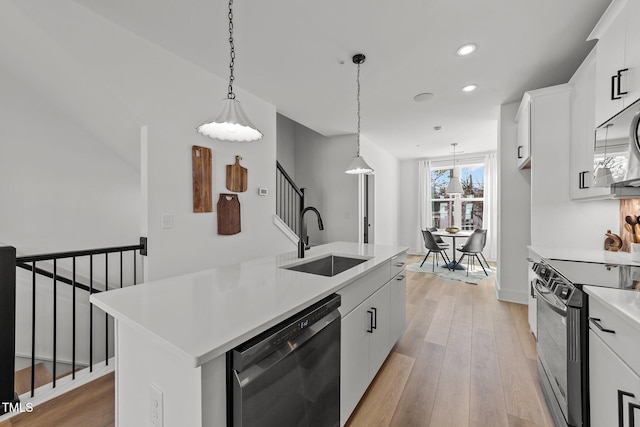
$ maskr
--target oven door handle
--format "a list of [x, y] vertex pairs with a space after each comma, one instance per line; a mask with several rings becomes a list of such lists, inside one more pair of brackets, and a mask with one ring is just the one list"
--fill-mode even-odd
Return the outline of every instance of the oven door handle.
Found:
[[559, 314], [564, 317], [568, 316], [566, 308], [558, 306], [560, 304], [546, 296], [551, 294], [551, 292], [543, 287], [539, 284], [539, 280], [533, 280], [533, 285], [535, 289], [536, 293], [540, 299], [546, 303], [553, 311]]

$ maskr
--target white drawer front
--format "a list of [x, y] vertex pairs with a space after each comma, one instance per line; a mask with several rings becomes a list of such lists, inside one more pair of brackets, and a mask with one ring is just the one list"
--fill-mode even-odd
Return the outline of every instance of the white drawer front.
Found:
[[341, 306], [339, 310], [342, 316], [344, 317], [381, 287], [389, 281], [389, 262], [385, 262], [380, 265], [364, 276], [353, 282], [337, 292], [341, 297]]
[[589, 328], [609, 346], [621, 359], [627, 363], [636, 374], [640, 374], [640, 342], [636, 339], [639, 333], [638, 329], [629, 324], [626, 320], [593, 297], [589, 297]]
[[406, 267], [406, 263], [407, 257], [406, 252], [401, 254], [400, 254], [392, 258], [391, 259], [391, 277], [393, 277], [400, 273], [404, 271]]

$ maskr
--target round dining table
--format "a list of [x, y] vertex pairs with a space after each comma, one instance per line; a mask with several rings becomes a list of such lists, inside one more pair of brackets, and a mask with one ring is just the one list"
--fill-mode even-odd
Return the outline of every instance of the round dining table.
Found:
[[456, 252], [456, 238], [468, 238], [473, 234], [473, 230], [461, 230], [455, 233], [451, 233], [444, 230], [432, 231], [432, 235], [437, 236], [444, 237], [452, 239], [452, 261], [448, 264], [443, 265], [450, 269], [465, 270], [465, 267], [457, 263]]

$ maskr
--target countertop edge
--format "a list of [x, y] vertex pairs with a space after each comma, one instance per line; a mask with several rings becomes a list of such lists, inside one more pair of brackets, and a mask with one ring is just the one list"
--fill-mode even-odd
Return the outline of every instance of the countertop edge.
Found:
[[[285, 311], [256, 327], [244, 332], [233, 339], [227, 340], [201, 354], [192, 354], [141, 324], [124, 313], [116, 309], [109, 304], [100, 300], [99, 294], [91, 295], [90, 300], [94, 305], [112, 316], [118, 321], [125, 324], [149, 339], [156, 344], [174, 354], [193, 368], [197, 368], [218, 357], [250, 338], [257, 335], [325, 297], [340, 290], [364, 276], [374, 269], [396, 256], [407, 252], [408, 248], [403, 246], [379, 245], [389, 249], [393, 248], [388, 256], [383, 256], [367, 269], [353, 275], [348, 276], [344, 281], [316, 295], [312, 296], [296, 306]], [[178, 280], [182, 276], [175, 276]]]
[[617, 296], [625, 295], [640, 302], [640, 295], [637, 293], [619, 289], [603, 288], [596, 286], [585, 285], [583, 289], [589, 296], [594, 298], [617, 314], [632, 327], [640, 331], [640, 309], [636, 316], [633, 315], [621, 305], [614, 302], [605, 294], [610, 293]]

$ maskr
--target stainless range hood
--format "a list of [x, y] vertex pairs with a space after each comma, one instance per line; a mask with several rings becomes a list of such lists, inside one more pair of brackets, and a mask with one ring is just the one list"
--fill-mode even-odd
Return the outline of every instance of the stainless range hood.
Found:
[[598, 127], [595, 132], [594, 147], [594, 187], [611, 187], [611, 198], [640, 198], [640, 100], [638, 100]]

